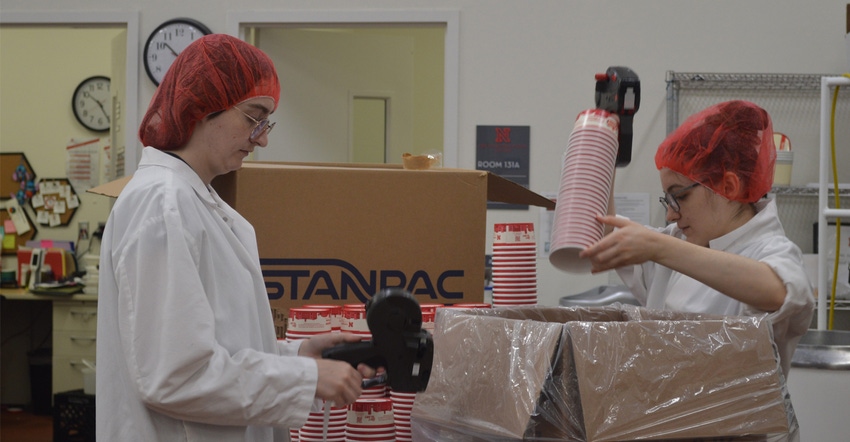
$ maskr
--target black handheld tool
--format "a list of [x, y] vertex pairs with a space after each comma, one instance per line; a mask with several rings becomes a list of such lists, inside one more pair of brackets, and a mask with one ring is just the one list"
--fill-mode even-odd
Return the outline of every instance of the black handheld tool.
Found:
[[623, 167], [629, 164], [631, 160], [633, 129], [633, 117], [639, 108], [640, 100], [640, 83], [637, 74], [627, 67], [612, 66], [604, 73], [596, 74], [596, 80], [595, 99], [597, 108], [619, 115], [620, 123], [618, 139], [619, 146], [616, 161], [616, 167]]
[[[373, 368], [385, 367], [387, 382], [394, 391], [412, 393], [424, 391], [429, 381], [433, 359], [433, 340], [431, 334], [422, 328], [422, 316], [419, 304], [411, 294], [400, 288], [387, 288], [374, 295], [366, 304], [366, 318], [372, 337], [370, 341], [342, 344], [325, 350], [322, 354], [323, 358], [349, 362], [355, 368], [362, 362]], [[364, 383], [364, 388], [369, 386], [367, 379]]]

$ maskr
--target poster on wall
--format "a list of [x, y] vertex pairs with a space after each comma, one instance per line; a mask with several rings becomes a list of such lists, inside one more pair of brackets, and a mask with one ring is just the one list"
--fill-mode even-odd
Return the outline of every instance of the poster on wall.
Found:
[[[529, 177], [530, 165], [530, 126], [511, 126], [501, 125], [487, 126], [479, 125], [476, 130], [476, 169], [490, 172], [528, 188], [530, 181]], [[528, 210], [528, 205], [512, 204], [497, 202], [487, 202], [487, 208], [501, 210]]]
[[95, 138], [83, 141], [71, 140], [66, 147], [66, 174], [71, 183], [78, 191], [83, 192], [100, 184], [100, 172], [101, 138]]

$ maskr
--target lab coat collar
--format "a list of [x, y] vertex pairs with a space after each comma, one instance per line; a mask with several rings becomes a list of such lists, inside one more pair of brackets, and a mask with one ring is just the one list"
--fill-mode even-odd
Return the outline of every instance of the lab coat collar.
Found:
[[190, 183], [194, 191], [204, 202], [213, 206], [219, 206], [214, 196], [215, 193], [213, 189], [205, 184], [193, 169], [184, 161], [158, 149], [151, 147], [145, 147], [142, 152], [142, 156], [139, 165], [139, 169], [152, 166], [165, 167], [174, 171], [180, 177]]
[[725, 235], [710, 241], [708, 246], [712, 249], [727, 251], [736, 246], [742, 238], [746, 238], [747, 242], [757, 241], [765, 237], [772, 236], [779, 232], [784, 232], [778, 217], [775, 200], [771, 199], [755, 203], [756, 208], [756, 212], [755, 216], [742, 226], [735, 230]]

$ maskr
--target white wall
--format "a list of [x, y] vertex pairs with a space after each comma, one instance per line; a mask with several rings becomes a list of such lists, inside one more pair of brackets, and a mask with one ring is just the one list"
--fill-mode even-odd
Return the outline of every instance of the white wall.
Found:
[[[247, 0], [237, 3], [220, 0], [148, 1], [82, 0], [75, 3], [77, 10], [140, 10], [140, 39], [142, 43], [155, 26], [172, 17], [188, 16], [206, 23], [214, 32], [225, 32], [228, 10], [422, 10], [445, 9], [460, 11], [460, 50], [458, 167], [475, 168], [475, 125], [531, 125], [531, 188], [541, 193], [555, 192], [559, 176], [558, 161], [576, 114], [593, 105], [594, 74], [612, 65], [627, 65], [641, 76], [642, 106], [635, 119], [633, 164], [619, 171], [615, 190], [658, 193], [660, 185], [652, 162], [655, 148], [665, 135], [665, 72], [843, 73], [849, 69], [844, 44], [846, 0], [651, 0], [615, 1], [541, 0], [533, 1], [495, 0], [300, 0]], [[539, 262], [542, 303], [555, 304], [560, 296], [607, 282], [607, 277], [578, 277], [553, 270], [546, 261]], [[52, 0], [3, 0], [3, 11], [53, 11], [56, 7]], [[537, 220], [537, 209], [526, 212], [490, 212], [487, 223]], [[138, 116], [142, 116], [154, 90], [139, 64]], [[661, 209], [653, 207], [652, 223], [663, 224]]]
[[[415, 117], [413, 98], [413, 38], [408, 37], [385, 39], [381, 35], [359, 32], [340, 33], [294, 29], [265, 29], [259, 29], [258, 47], [266, 52], [274, 61], [282, 82], [281, 102], [273, 117], [283, 135], [271, 138], [268, 147], [259, 151], [256, 156], [263, 161], [298, 161], [349, 162], [349, 135], [350, 95], [391, 97], [393, 127], [388, 143], [396, 149], [409, 149], [412, 139], [412, 123]], [[396, 163], [401, 163], [401, 152], [388, 152], [388, 158], [397, 158]], [[376, 72], [371, 66], [384, 66]], [[286, 84], [300, 85], [293, 89]]]

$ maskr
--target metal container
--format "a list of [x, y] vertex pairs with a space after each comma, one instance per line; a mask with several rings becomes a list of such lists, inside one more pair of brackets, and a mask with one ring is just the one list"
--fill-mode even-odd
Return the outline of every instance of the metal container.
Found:
[[850, 331], [824, 330], [809, 330], [801, 339], [792, 360], [792, 366], [796, 367], [835, 370], [850, 370]]
[[800, 340], [792, 360], [792, 366], [787, 381], [788, 388], [800, 427], [800, 440], [824, 442], [845, 442], [847, 438], [847, 416], [850, 411], [850, 395], [847, 387], [850, 383], [850, 331], [809, 330]]
[[625, 285], [602, 285], [577, 294], [562, 297], [559, 301], [559, 306], [572, 307], [594, 307], [607, 305], [619, 302], [623, 304], [640, 305], [638, 301]]

